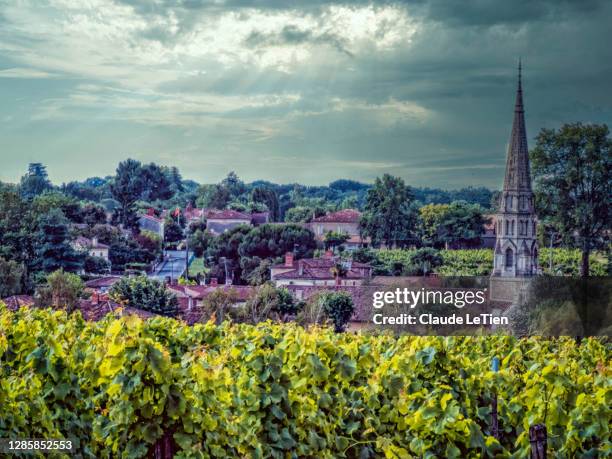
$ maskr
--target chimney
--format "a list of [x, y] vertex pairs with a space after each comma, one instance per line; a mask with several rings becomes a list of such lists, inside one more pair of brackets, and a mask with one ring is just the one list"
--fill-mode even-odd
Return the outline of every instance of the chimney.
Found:
[[148, 208], [147, 211], [147, 215], [151, 216], [155, 216], [155, 210], [152, 208]]
[[210, 286], [214, 286], [214, 287], [218, 286], [218, 279], [216, 277], [212, 277], [210, 280]]
[[293, 267], [294, 260], [294, 256], [293, 252], [287, 252], [285, 255], [285, 267]]
[[333, 259], [333, 255], [334, 255], [332, 250], [330, 249], [329, 249], [325, 251], [324, 255], [324, 259], [330, 260]]
[[91, 304], [94, 305], [98, 305], [99, 303], [100, 296], [98, 292], [94, 292], [91, 297]]
[[302, 261], [300, 260], [298, 263], [299, 275], [302, 276], [304, 271], [304, 266]]
[[93, 247], [97, 247], [98, 245], [98, 239], [97, 237], [93, 237], [92, 240], [92, 245]]

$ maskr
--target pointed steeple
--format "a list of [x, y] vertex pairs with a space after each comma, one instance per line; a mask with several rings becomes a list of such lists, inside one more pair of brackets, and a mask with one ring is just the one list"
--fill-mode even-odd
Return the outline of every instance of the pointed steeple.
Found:
[[538, 271], [537, 219], [534, 206], [534, 195], [531, 188], [531, 181], [523, 102], [522, 77], [521, 73], [522, 67], [519, 60], [518, 73], [518, 80], [512, 129], [508, 146], [505, 179], [500, 199], [500, 206], [496, 218], [496, 243], [492, 276], [519, 277], [535, 275]]
[[522, 81], [522, 66], [519, 59], [518, 74], [518, 82], [515, 105], [513, 124], [507, 154], [507, 159], [504, 186], [504, 191], [531, 191], [531, 183], [527, 141], [524, 115]]

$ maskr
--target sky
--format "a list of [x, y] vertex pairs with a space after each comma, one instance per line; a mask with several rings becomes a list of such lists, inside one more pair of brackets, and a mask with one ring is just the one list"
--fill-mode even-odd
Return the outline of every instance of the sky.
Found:
[[566, 122], [612, 123], [612, 2], [605, 0], [464, 0], [361, 1], [339, 2], [320, 0], [52, 0], [0, 0], [0, 180], [16, 182], [31, 162], [44, 162], [54, 184], [113, 174], [118, 162], [127, 158], [179, 167], [184, 177], [205, 183], [217, 182], [233, 169], [245, 182], [260, 179], [281, 183], [325, 184], [340, 177], [369, 182], [387, 172], [404, 178], [409, 185], [451, 189], [466, 186], [501, 187], [516, 87], [517, 62], [521, 56], [528, 136], [531, 146], [540, 128], [555, 128]]

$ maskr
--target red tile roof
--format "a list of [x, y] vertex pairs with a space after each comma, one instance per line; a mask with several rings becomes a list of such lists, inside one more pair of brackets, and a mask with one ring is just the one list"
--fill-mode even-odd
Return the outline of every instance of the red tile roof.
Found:
[[198, 219], [202, 218], [205, 214], [205, 210], [203, 209], [197, 208], [193, 208], [188, 206], [184, 211], [184, 215], [187, 219], [191, 220]]
[[[335, 279], [331, 269], [335, 266], [336, 261], [332, 259], [319, 258], [317, 259], [308, 259], [294, 260], [291, 270], [274, 275], [273, 279]], [[371, 266], [367, 264], [356, 262], [351, 262], [346, 267], [350, 266], [343, 278], [350, 279], [363, 279], [370, 276], [368, 274], [371, 270]], [[290, 268], [282, 264], [273, 266], [273, 268]]]
[[122, 278], [118, 276], [104, 276], [106, 277], [95, 278], [85, 282], [85, 287], [94, 289], [99, 288], [110, 287], [120, 280]]
[[306, 300], [313, 295], [317, 293], [326, 291], [335, 292], [341, 291], [350, 294], [354, 305], [354, 311], [350, 321], [365, 322], [371, 321], [372, 309], [372, 288], [361, 286], [309, 286], [289, 285], [285, 287], [295, 296], [297, 296], [297, 292], [301, 291], [302, 295], [302, 299]]
[[83, 318], [89, 321], [98, 321], [104, 318], [107, 314], [111, 313], [120, 312], [120, 316], [136, 315], [144, 319], [146, 319], [157, 316], [154, 313], [131, 307], [123, 307], [117, 303], [107, 299], [103, 299], [99, 301], [90, 300], [80, 300], [78, 306], [78, 310], [80, 310]]
[[197, 285], [195, 286], [184, 286], [184, 293], [189, 296], [197, 300], [202, 300], [217, 290], [220, 289], [227, 291], [233, 290], [236, 294], [238, 298], [238, 301], [246, 301], [254, 291], [254, 287], [250, 286], [230, 285], [220, 285], [216, 286], [204, 285]]
[[16, 310], [23, 306], [32, 306], [34, 303], [34, 297], [27, 295], [15, 295], [0, 300], [1, 302], [5, 303], [7, 307], [11, 310]]
[[244, 220], [251, 221], [251, 216], [248, 214], [229, 209], [220, 210], [214, 209], [207, 209], [205, 212], [205, 217], [209, 220]]
[[345, 209], [340, 211], [329, 213], [323, 216], [319, 217], [313, 219], [312, 222], [321, 222], [344, 223], [359, 223], [361, 217], [361, 213], [357, 210], [353, 209]]

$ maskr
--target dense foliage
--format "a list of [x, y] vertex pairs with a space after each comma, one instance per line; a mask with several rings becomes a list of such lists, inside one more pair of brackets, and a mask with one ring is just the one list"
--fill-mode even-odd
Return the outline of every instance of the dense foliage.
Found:
[[85, 285], [78, 275], [64, 271], [60, 269], [47, 275], [44, 283], [37, 288], [35, 296], [35, 302], [38, 307], [47, 307], [51, 306], [57, 309], [64, 309], [68, 311], [72, 311], [77, 307], [78, 301], [83, 293]]
[[154, 313], [172, 317], [176, 316], [178, 312], [178, 301], [175, 295], [169, 291], [163, 283], [143, 276], [131, 278], [123, 278], [112, 286], [109, 292], [109, 296], [115, 301], [120, 304], [126, 305]]
[[445, 247], [449, 248], [478, 247], [485, 222], [483, 215], [484, 209], [477, 205], [469, 204], [464, 201], [457, 201], [450, 204], [430, 204], [419, 208], [420, 220], [420, 238], [422, 243], [437, 248]]
[[316, 242], [311, 231], [299, 225], [293, 224], [281, 225], [266, 224], [256, 227], [242, 225], [225, 232], [215, 238], [207, 231], [196, 230], [190, 237], [190, 247], [195, 247], [197, 254], [202, 253], [212, 268], [210, 275], [223, 280], [228, 276], [236, 283], [246, 283], [260, 284], [268, 280], [270, 264], [280, 261], [287, 252], [294, 251], [296, 258], [312, 257], [316, 246]]
[[[337, 334], [328, 329], [306, 330], [295, 325], [217, 326], [211, 323], [189, 327], [171, 319], [158, 317], [145, 322], [134, 316], [117, 319], [110, 316], [97, 323], [85, 323], [80, 316], [46, 310], [9, 311], [0, 306], [0, 437], [45, 438], [69, 437], [76, 445], [75, 457], [126, 458], [144, 457], [158, 439], [168, 433], [176, 441], [177, 457], [255, 457], [368, 458], [443, 457], [447, 458], [526, 457], [530, 448], [527, 430], [531, 424], [544, 423], [549, 431], [549, 451], [559, 457], [604, 456], [610, 453], [610, 424], [612, 420], [612, 381], [609, 367], [611, 344], [593, 338], [585, 339], [578, 345], [574, 339], [517, 339], [510, 337], [402, 337]], [[491, 436], [491, 402], [497, 393], [501, 434], [499, 442]], [[498, 374], [488, 370], [493, 355], [502, 359]]]
[[384, 245], [391, 248], [407, 246], [416, 242], [416, 231], [418, 216], [414, 202], [414, 198], [411, 190], [402, 179], [385, 173], [382, 178], [377, 178], [373, 186], [368, 191], [364, 208], [360, 223], [361, 230], [364, 236], [370, 237], [375, 246]]
[[[489, 249], [443, 250], [437, 252], [443, 261], [434, 271], [441, 275], [450, 276], [485, 276], [490, 274], [493, 266], [493, 251]], [[374, 268], [374, 273], [380, 275], [410, 275], [419, 274], [414, 269], [414, 261], [412, 257], [419, 251], [416, 250], [364, 250], [357, 253], [356, 257], [361, 261], [370, 262]], [[545, 274], [579, 276], [580, 270], [581, 252], [577, 249], [541, 248], [539, 258], [539, 262]], [[599, 253], [592, 253], [590, 257], [591, 275], [596, 276], [607, 276], [607, 260]]]
[[531, 153], [537, 204], [539, 216], [544, 219], [562, 236], [566, 243], [580, 248], [582, 253], [581, 266], [581, 274], [587, 277], [590, 273], [590, 252], [595, 249], [609, 249], [612, 220], [610, 212], [610, 204], [612, 193], [612, 138], [608, 127], [604, 125], [574, 123], [564, 125], [559, 129], [542, 129], [537, 138], [537, 144]]

